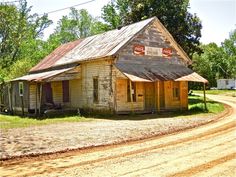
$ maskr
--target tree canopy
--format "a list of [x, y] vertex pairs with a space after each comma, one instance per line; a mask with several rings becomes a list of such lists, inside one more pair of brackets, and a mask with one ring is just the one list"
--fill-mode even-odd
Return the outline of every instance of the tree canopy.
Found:
[[196, 52], [193, 56], [193, 69], [198, 72], [202, 75], [207, 78], [211, 87], [216, 86], [216, 80], [220, 78], [236, 78], [236, 30], [235, 30], [230, 33], [229, 39], [225, 39], [225, 41], [220, 45], [222, 46], [218, 46], [214, 43], [212, 43], [205, 45], [201, 45], [203, 52], [202, 54], [197, 54]]

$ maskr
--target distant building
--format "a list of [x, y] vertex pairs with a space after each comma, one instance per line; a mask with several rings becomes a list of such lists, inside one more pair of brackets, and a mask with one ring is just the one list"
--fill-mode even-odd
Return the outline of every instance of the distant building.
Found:
[[217, 82], [217, 89], [236, 89], [236, 79], [218, 79]]

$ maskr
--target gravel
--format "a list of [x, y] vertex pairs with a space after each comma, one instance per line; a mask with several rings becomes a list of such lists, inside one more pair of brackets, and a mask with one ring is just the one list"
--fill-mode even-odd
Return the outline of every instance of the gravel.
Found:
[[121, 142], [145, 138], [168, 133], [192, 127], [212, 121], [217, 117], [213, 115], [205, 117], [181, 118], [162, 118], [147, 120], [100, 120], [85, 122], [52, 124], [43, 126], [37, 126], [25, 128], [19, 128], [4, 130], [0, 130], [0, 159], [5, 159], [20, 156], [48, 153], [62, 151], [70, 149], [87, 148], [87, 147], [103, 145], [114, 144]]

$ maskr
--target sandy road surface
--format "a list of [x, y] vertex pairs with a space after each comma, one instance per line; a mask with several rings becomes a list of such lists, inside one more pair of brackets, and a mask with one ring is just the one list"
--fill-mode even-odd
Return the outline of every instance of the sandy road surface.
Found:
[[45, 176], [174, 176], [202, 176], [236, 176], [236, 99], [231, 97], [217, 96], [208, 96], [212, 99], [226, 103], [233, 107], [233, 111], [231, 115], [216, 122], [205, 125], [200, 127], [169, 135], [161, 136], [146, 140], [110, 147], [71, 153], [66, 156], [60, 157], [30, 159], [22, 162], [3, 163], [0, 169], [0, 176]]

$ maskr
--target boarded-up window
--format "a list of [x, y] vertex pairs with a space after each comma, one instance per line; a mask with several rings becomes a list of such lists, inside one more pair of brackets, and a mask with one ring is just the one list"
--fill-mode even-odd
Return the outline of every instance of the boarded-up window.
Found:
[[180, 83], [178, 82], [173, 82], [173, 99], [176, 100], [180, 100]]
[[131, 82], [131, 89], [130, 86], [130, 80], [127, 80], [127, 102], [131, 102], [131, 95], [132, 97], [132, 101], [135, 102], [136, 102], [136, 83], [135, 82]]
[[63, 82], [62, 80], [63, 94], [63, 102], [66, 103], [64, 102], [69, 102], [69, 81], [68, 80], [64, 80]]
[[94, 103], [98, 103], [98, 77], [94, 77], [93, 80], [93, 101]]
[[46, 83], [45, 85], [44, 83], [44, 89], [45, 97], [45, 101], [48, 103], [53, 103], [52, 91], [51, 84], [50, 83]]

